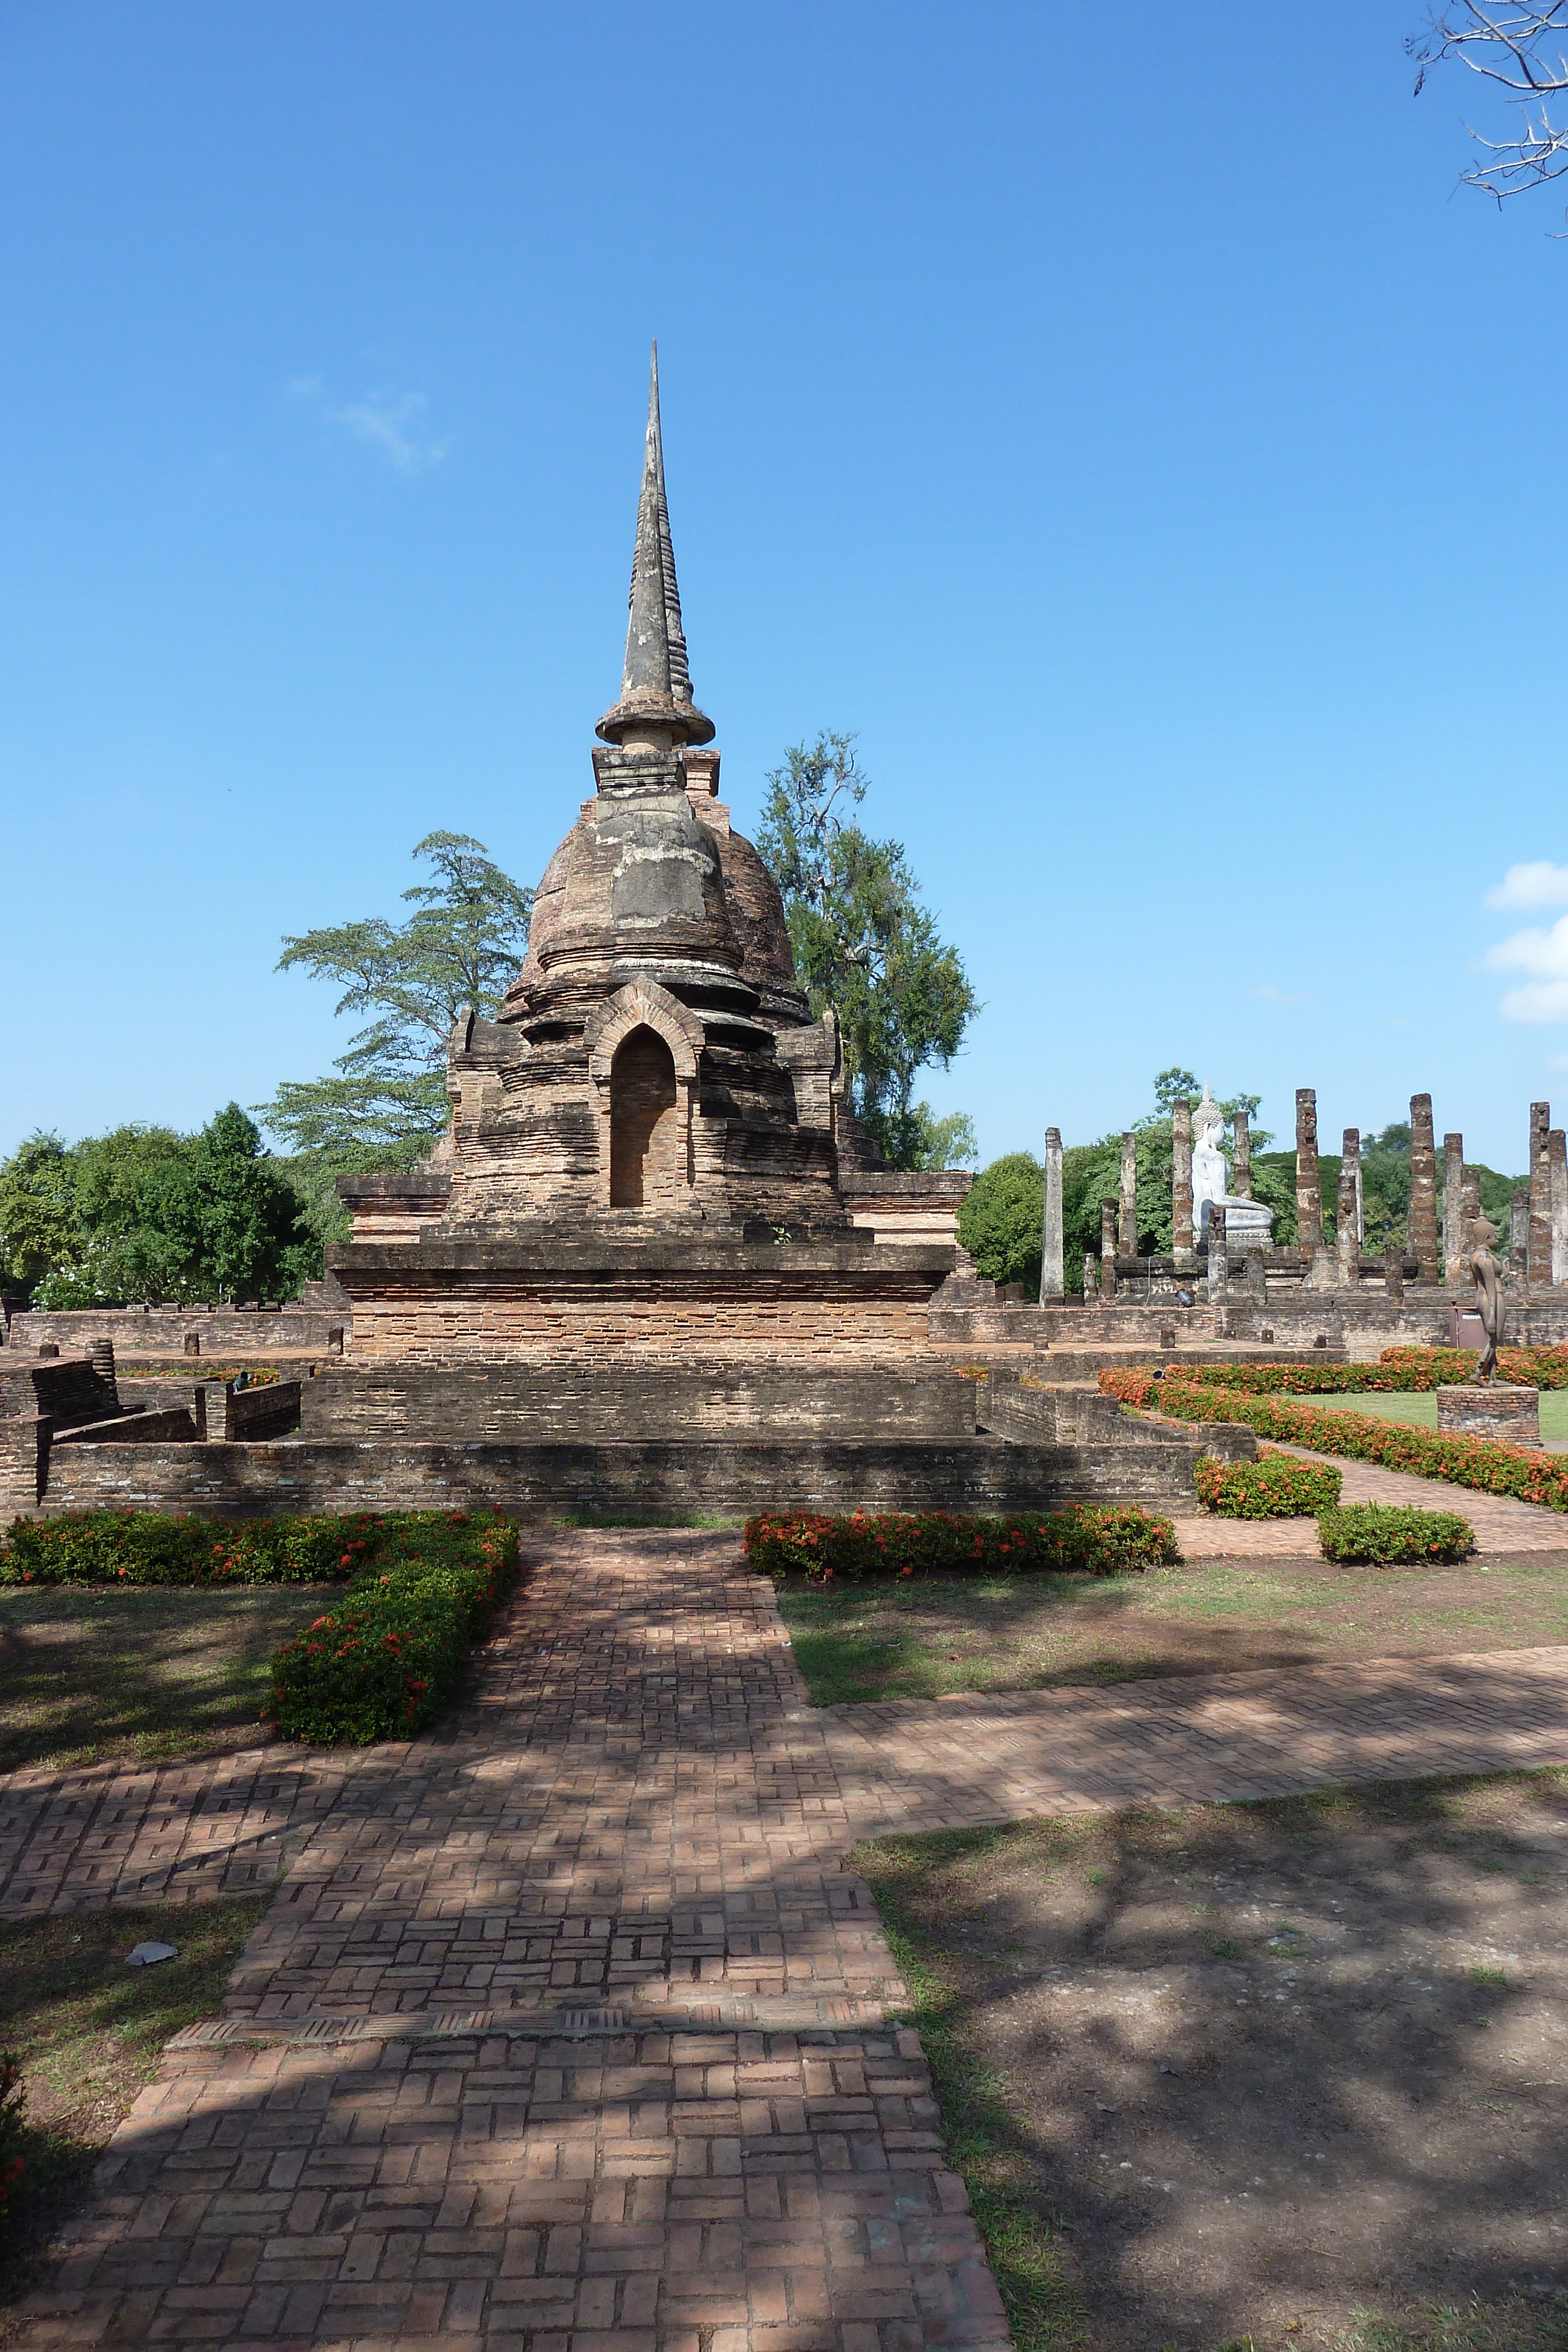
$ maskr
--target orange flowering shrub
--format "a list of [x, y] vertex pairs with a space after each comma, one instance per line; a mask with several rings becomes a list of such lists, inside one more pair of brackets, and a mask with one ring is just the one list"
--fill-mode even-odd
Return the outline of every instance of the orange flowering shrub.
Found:
[[1178, 1555], [1170, 1520], [1138, 1507], [1083, 1505], [1056, 1512], [971, 1516], [938, 1512], [822, 1515], [798, 1512], [755, 1517], [746, 1524], [745, 1550], [751, 1567], [776, 1578], [800, 1572], [815, 1582], [924, 1573], [949, 1574], [1082, 1572], [1108, 1575], [1176, 1560]]
[[517, 1532], [504, 1517], [459, 1513], [400, 1515], [395, 1535], [379, 1547], [375, 1559], [357, 1573], [343, 1601], [274, 1654], [272, 1698], [263, 1716], [282, 1736], [318, 1744], [359, 1743], [411, 1737], [431, 1721], [453, 1694], [475, 1642], [481, 1636], [517, 1568]]
[[1334, 1468], [1305, 1463], [1272, 1451], [1262, 1451], [1256, 1462], [1224, 1462], [1208, 1455], [1199, 1458], [1194, 1473], [1198, 1499], [1215, 1515], [1239, 1518], [1311, 1516], [1340, 1503], [1342, 1475]]
[[339, 1581], [368, 1560], [409, 1515], [298, 1516], [243, 1521], [218, 1521], [193, 1515], [105, 1510], [66, 1514], [42, 1520], [17, 1518], [8, 1530], [8, 1550], [0, 1557], [0, 1583], [120, 1582], [141, 1585]]

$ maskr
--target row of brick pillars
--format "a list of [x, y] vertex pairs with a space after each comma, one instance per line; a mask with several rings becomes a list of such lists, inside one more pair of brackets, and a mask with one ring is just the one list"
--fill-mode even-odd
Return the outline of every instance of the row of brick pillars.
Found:
[[[1431, 1096], [1420, 1093], [1410, 1097], [1411, 1189], [1406, 1243], [1385, 1253], [1385, 1282], [1391, 1296], [1402, 1297], [1404, 1257], [1414, 1257], [1419, 1282], [1462, 1284], [1481, 1209], [1478, 1172], [1465, 1163], [1462, 1133], [1449, 1132], [1443, 1137], [1441, 1216], [1439, 1223], [1437, 1161]], [[1299, 1247], [1305, 1255], [1309, 1280], [1322, 1287], [1354, 1286], [1360, 1281], [1363, 1223], [1360, 1129], [1343, 1129], [1336, 1210], [1336, 1243], [1332, 1260], [1325, 1249], [1315, 1088], [1300, 1088], [1296, 1095], [1296, 1196]], [[1533, 1286], [1568, 1283], [1568, 1154], [1563, 1129], [1552, 1128], [1548, 1102], [1531, 1106], [1530, 1185], [1514, 1197], [1505, 1246], [1511, 1265]], [[1085, 1253], [1084, 1297], [1115, 1295], [1115, 1258], [1138, 1255], [1135, 1133], [1122, 1136], [1119, 1194], [1101, 1201], [1100, 1256]], [[1173, 1253], [1177, 1274], [1197, 1268], [1192, 1190], [1192, 1105], [1185, 1097], [1173, 1104]], [[1040, 1296], [1043, 1302], [1064, 1298], [1062, 1150], [1060, 1129], [1047, 1129]], [[1232, 1192], [1237, 1199], [1252, 1198], [1249, 1123], [1244, 1111], [1235, 1117]]]

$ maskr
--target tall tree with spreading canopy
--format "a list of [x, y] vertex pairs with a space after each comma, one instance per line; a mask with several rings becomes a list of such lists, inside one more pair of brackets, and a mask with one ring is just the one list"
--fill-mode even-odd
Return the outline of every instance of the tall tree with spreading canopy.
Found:
[[336, 1012], [371, 1014], [335, 1065], [339, 1076], [281, 1083], [272, 1102], [257, 1108], [268, 1127], [301, 1152], [339, 1154], [359, 1165], [366, 1152], [386, 1155], [378, 1164], [413, 1163], [445, 1124], [444, 1062], [447, 1039], [462, 1005], [491, 1016], [526, 953], [532, 895], [489, 860], [483, 844], [467, 835], [435, 831], [417, 844], [412, 856], [427, 862], [432, 877], [402, 894], [414, 910], [401, 926], [376, 916], [286, 938], [277, 970], [298, 967], [344, 987]]
[[768, 779], [769, 789], [758, 845], [780, 887], [799, 976], [818, 1017], [831, 1004], [839, 1017], [853, 1110], [891, 1165], [904, 1169], [936, 1167], [975, 1157], [974, 1130], [965, 1113], [940, 1119], [913, 1092], [921, 1068], [950, 1066], [978, 1004], [956, 950], [942, 940], [900, 843], [870, 837], [850, 814], [862, 802], [868, 783], [849, 735], [822, 732], [813, 745], [796, 744]]

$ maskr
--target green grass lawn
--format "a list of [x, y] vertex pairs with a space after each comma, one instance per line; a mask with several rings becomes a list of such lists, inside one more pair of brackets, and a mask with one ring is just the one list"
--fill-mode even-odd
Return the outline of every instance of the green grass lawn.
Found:
[[[1436, 1430], [1437, 1426], [1437, 1397], [1436, 1391], [1380, 1393], [1343, 1396], [1315, 1396], [1295, 1400], [1324, 1410], [1355, 1412], [1405, 1424]], [[1568, 1450], [1568, 1391], [1542, 1391], [1540, 1397], [1540, 1419], [1542, 1444], [1548, 1448]]]
[[930, 2065], [947, 2154], [967, 2186], [1020, 2352], [1561, 2352], [1568, 2334], [1559, 2221], [1564, 2144], [1560, 2018], [1568, 1905], [1568, 1773], [1336, 1791], [1268, 1802], [1103, 1814], [871, 1841], [847, 1857], [874, 1893]]
[[90, 1586], [0, 1590], [0, 1771], [32, 1764], [70, 1765], [112, 1758], [168, 1761], [260, 1737], [258, 1719], [272, 1651], [316, 1615], [340, 1588], [290, 1586], [216, 1591], [200, 1588], [120, 1591]]
[[1124, 1577], [924, 1578], [824, 1589], [799, 1583], [779, 1588], [779, 1606], [811, 1698], [818, 1705], [893, 1698], [938, 1698], [950, 1693], [1105, 1683], [1164, 1675], [1394, 1654], [1422, 1655], [1568, 1643], [1568, 1556], [1542, 1554], [1434, 1570], [1341, 1567], [1302, 1559], [1205, 1559]]
[[[183, 2026], [216, 2012], [238, 1952], [272, 1898], [266, 1895], [188, 1906], [152, 1906], [0, 1924], [0, 2045], [23, 2062], [26, 2133], [21, 2151], [26, 2168], [0, 2232], [0, 2307], [34, 2285], [48, 2238], [85, 2194], [93, 2164], [143, 2085], [156, 2076], [162, 2043]], [[177, 1948], [176, 1959], [134, 1971], [124, 1965], [127, 1954], [141, 1940], [167, 1941]]]

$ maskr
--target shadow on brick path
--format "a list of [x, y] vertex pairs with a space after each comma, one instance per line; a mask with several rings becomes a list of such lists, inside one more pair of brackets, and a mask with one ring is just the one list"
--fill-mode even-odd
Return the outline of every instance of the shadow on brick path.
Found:
[[[529, 1538], [529, 1576], [446, 1733], [341, 1765], [332, 1806], [320, 1779], [269, 1801], [320, 1808], [304, 1849], [236, 1969], [219, 2039], [175, 2049], [114, 2138], [56, 2283], [27, 2311], [29, 2346], [137, 2341], [506, 2345], [525, 2352], [917, 2352], [921, 2345], [1001, 2345], [1006, 2323], [959, 2182], [945, 2164], [917, 2037], [878, 2021], [897, 1979], [865, 1888], [837, 1864], [851, 1836], [821, 1729], [798, 1680], [768, 1588], [743, 1572], [734, 1538], [639, 1533]], [[61, 1908], [84, 1899], [63, 1879]]]
[[236, 1968], [221, 2021], [182, 2039], [111, 2144], [57, 2282], [28, 2308], [31, 2347], [134, 2341], [471, 2346], [550, 2352], [886, 2352], [1004, 2342], [1002, 2312], [957, 2180], [945, 2163], [917, 2037], [883, 2022], [900, 1989], [867, 1889], [838, 1860], [858, 1835], [1039, 1811], [1270, 1792], [1359, 1778], [1568, 1760], [1568, 1650], [1200, 1676], [1139, 1685], [811, 1710], [766, 1582], [746, 1574], [733, 1536], [583, 1531], [526, 1538], [527, 1580], [480, 1662], [467, 1703], [437, 1736], [345, 1759], [275, 1748], [161, 1776], [106, 1775], [94, 1794], [56, 1786], [11, 1853], [20, 1908], [123, 1900], [159, 1869], [214, 1892], [270, 1841], [293, 1864]]

